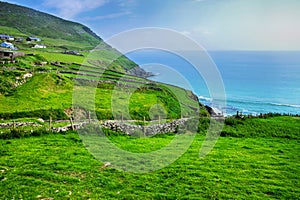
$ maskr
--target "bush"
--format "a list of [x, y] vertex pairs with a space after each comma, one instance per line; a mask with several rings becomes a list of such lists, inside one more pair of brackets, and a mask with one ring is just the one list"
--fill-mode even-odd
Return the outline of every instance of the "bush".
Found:
[[[38, 136], [51, 134], [56, 133], [43, 128], [35, 130], [27, 131], [22, 130], [22, 129], [15, 128], [8, 131], [2, 132], [0, 132], [0, 139], [6, 139], [21, 138], [34, 136]], [[73, 131], [68, 131], [63, 133], [64, 134], [66, 134]]]
[[1, 132], [0, 135], [0, 139], [9, 139], [13, 138], [11, 132], [9, 131], [7, 132]]
[[21, 138], [25, 136], [25, 132], [20, 130], [21, 129], [11, 129], [10, 133], [12, 138]]
[[8, 119], [27, 118], [41, 118], [47, 120], [49, 120], [51, 114], [53, 120], [57, 120], [68, 119], [68, 118], [62, 109], [52, 109], [46, 110], [42, 109], [44, 110], [26, 111], [10, 113], [0, 113], [0, 118], [4, 119]]
[[243, 124], [243, 120], [242, 122], [243, 119], [239, 119], [234, 117], [229, 117], [225, 119], [225, 125], [231, 126], [235, 126], [239, 124]]
[[208, 129], [210, 125], [210, 118], [202, 118], [202, 116], [199, 120], [198, 129], [199, 133], [205, 134]]

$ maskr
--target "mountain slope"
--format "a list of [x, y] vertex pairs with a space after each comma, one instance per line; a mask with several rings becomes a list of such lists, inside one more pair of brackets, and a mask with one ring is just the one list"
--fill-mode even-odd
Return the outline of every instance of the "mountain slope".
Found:
[[102, 39], [94, 33], [87, 27], [78, 23], [73, 22], [69, 21], [41, 12], [32, 9], [17, 5], [7, 3], [3, 2], [0, 2], [0, 26], [15, 28], [20, 32], [26, 35], [30, 35], [49, 38], [66, 40], [71, 41], [82, 41], [83, 43], [87, 43], [94, 47], [101, 43]]
[[[28, 55], [15, 58], [13, 62], [6, 58], [0, 58], [0, 117], [7, 120], [26, 117], [49, 117], [49, 112], [53, 118], [61, 119], [65, 110], [73, 106], [72, 97], [73, 88], [83, 91], [83, 99], [93, 99], [87, 97], [91, 89], [90, 84], [96, 87], [95, 104], [96, 113], [99, 119], [112, 119], [112, 104], [113, 100], [118, 100], [116, 111], [120, 116], [126, 117], [122, 110], [128, 102], [122, 98], [132, 91], [129, 101], [129, 115], [134, 119], [150, 119], [149, 111], [154, 112], [159, 112], [157, 104], [161, 105], [166, 110], [168, 119], [174, 119], [184, 116], [190, 116], [199, 110], [199, 103], [196, 98], [192, 98], [189, 91], [179, 88], [149, 81], [140, 77], [146, 77], [150, 75], [144, 71], [135, 63], [108, 45], [88, 28], [83, 25], [58, 18], [51, 15], [20, 6], [7, 3], [0, 2], [0, 33], [7, 34], [17, 37], [22, 37], [24, 41], [10, 41], [21, 51]], [[40, 37], [42, 41], [29, 43], [24, 39], [31, 35]], [[80, 52], [81, 56], [66, 54], [63, 50], [76, 50]], [[45, 49], [31, 48], [35, 43], [48, 45]], [[121, 90], [118, 96], [112, 99], [113, 91], [117, 90]], [[76, 77], [79, 81], [79, 85], [73, 83]], [[86, 106], [86, 110], [93, 109]], [[184, 102], [181, 106], [179, 102]]]
[[[84, 60], [86, 65], [87, 62], [99, 66], [100, 62], [101, 67], [106, 66], [110, 63], [114, 63], [111, 67], [116, 70], [123, 72], [130, 71], [131, 74], [143, 77], [151, 76], [151, 74], [146, 72], [137, 66], [138, 65], [107, 44], [89, 28], [81, 24], [74, 22], [65, 20], [55, 16], [28, 8], [21, 6], [0, 1], [0, 34], [8, 34], [14, 36], [15, 38], [19, 37], [23, 38], [23, 42], [13, 42], [16, 47], [21, 51], [26, 51], [30, 53], [46, 55], [44, 54], [48, 52], [52, 53], [54, 52], [58, 53], [71, 50], [81, 51], [84, 56], [83, 59], [75, 59], [76, 60]], [[38, 42], [26, 43], [28, 42], [24, 40], [29, 36], [39, 37], [42, 41]], [[48, 49], [32, 49], [35, 43], [40, 43], [46, 45]], [[44, 57], [49, 61], [54, 61], [61, 62], [66, 60], [59, 60], [56, 55], [57, 59], [53, 60], [51, 55], [50, 58]], [[73, 54], [66, 59], [75, 63]]]

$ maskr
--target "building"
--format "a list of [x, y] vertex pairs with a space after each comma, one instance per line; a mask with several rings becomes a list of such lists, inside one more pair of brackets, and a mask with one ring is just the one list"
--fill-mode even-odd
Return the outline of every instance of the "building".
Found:
[[31, 48], [47, 48], [45, 45], [41, 44], [36, 44]]
[[14, 41], [14, 37], [12, 36], [11, 36], [4, 34], [0, 34], [0, 39], [3, 40]]
[[2, 42], [0, 45], [0, 46], [4, 48], [8, 48], [12, 50], [17, 50], [16, 46], [15, 48], [14, 45], [12, 43], [6, 42]]
[[82, 54], [77, 51], [67, 51], [63, 52], [63, 54], [67, 54], [79, 56], [84, 56]]
[[8, 51], [0, 50], [0, 59], [13, 59], [13, 52], [12, 51]]
[[20, 37], [14, 39], [16, 40], [14, 41], [19, 42], [23, 42], [24, 38]]
[[16, 52], [4, 50], [0, 50], [0, 59], [7, 59], [12, 60], [16, 57], [25, 56], [25, 53], [21, 52]]
[[27, 37], [26, 40], [30, 42], [35, 41], [33, 42], [38, 42], [42, 40], [40, 38], [32, 37]]

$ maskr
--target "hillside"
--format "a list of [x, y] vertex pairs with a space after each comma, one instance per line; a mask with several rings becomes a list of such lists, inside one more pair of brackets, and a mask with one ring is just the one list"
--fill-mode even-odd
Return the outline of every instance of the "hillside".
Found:
[[75, 42], [82, 42], [84, 46], [88, 45], [90, 49], [101, 43], [102, 39], [93, 32], [87, 27], [78, 23], [73, 22], [69, 21], [41, 12], [28, 8], [3, 2], [0, 2], [0, 26], [13, 28], [17, 32], [19, 36], [25, 35], [30, 36], [36, 36], [44, 38], [48, 38], [61, 40], [65, 40]]
[[[149, 110], [155, 110], [154, 105], [160, 104], [167, 112], [165, 118], [174, 119], [184, 116], [189, 116], [198, 111], [201, 106], [192, 92], [176, 87], [150, 81], [144, 78], [152, 74], [145, 72], [135, 63], [112, 48], [104, 42], [88, 28], [80, 24], [64, 20], [51, 15], [20, 6], [7, 3], [0, 2], [0, 33], [13, 36], [16, 40], [8, 41], [18, 48], [17, 52], [24, 52], [23, 56], [12, 58], [0, 57], [0, 119], [9, 120], [14, 120], [27, 117], [48, 119], [50, 115], [55, 119], [68, 119], [64, 111], [72, 107], [72, 94], [74, 90], [79, 90], [86, 94], [85, 99], [96, 86], [95, 108], [98, 119], [113, 119], [112, 110], [124, 117], [139, 120], [145, 119], [150, 120]], [[39, 37], [42, 41], [27, 42], [25, 38], [29, 36]], [[123, 108], [129, 103], [129, 113], [125, 116]], [[34, 44], [46, 45], [46, 48], [32, 48]], [[117, 97], [112, 96], [117, 87], [121, 90]], [[131, 91], [132, 92], [128, 103], [124, 97]], [[78, 51], [78, 55], [66, 54], [65, 50], [72, 52]], [[113, 101], [118, 101], [117, 106], [112, 108]], [[93, 109], [88, 106], [83, 109], [87, 111]], [[20, 37], [25, 40], [17, 41]], [[96, 47], [93, 51], [87, 50]]]
[[[42, 54], [49, 61], [70, 61], [74, 60], [73, 62], [96, 65], [107, 66], [115, 60], [117, 60], [111, 67], [116, 70], [123, 72], [131, 71], [130, 74], [146, 77], [152, 75], [143, 70], [135, 63], [124, 56], [119, 52], [108, 45], [97, 35], [89, 28], [81, 24], [74, 22], [65, 20], [49, 14], [45, 13], [21, 6], [4, 2], [0, 2], [0, 34], [8, 35], [14, 37], [14, 41], [9, 41], [20, 51], [27, 53]], [[61, 60], [61, 52], [71, 52], [71, 54], [76, 54], [81, 55], [82, 59], [74, 56], [65, 57]], [[31, 37], [39, 38], [42, 41], [34, 41], [28, 42], [26, 38]], [[34, 48], [36, 45], [41, 45], [37, 48]], [[44, 46], [46, 48], [38, 48]]]
[[[130, 75], [129, 71], [141, 72], [136, 64], [110, 47], [83, 25], [67, 21], [28, 8], [0, 2], [0, 33], [26, 39], [22, 41], [4, 39], [0, 42], [12, 42], [19, 50], [0, 48], [0, 199], [158, 199], [300, 199], [300, 145], [300, 116], [282, 116], [270, 113], [255, 117], [239, 115], [225, 118], [223, 127], [222, 117], [212, 117], [191, 91], [171, 85], [152, 81], [146, 78], [147, 73]], [[41, 38], [40, 42], [27, 42], [26, 37], [31, 35]], [[131, 133], [118, 129], [115, 123], [129, 126]], [[31, 48], [36, 44], [44, 44], [48, 48]], [[213, 148], [204, 158], [201, 153], [213, 146]], [[77, 52], [81, 55], [67, 54], [63, 51]], [[187, 120], [181, 124], [171, 123], [181, 120]], [[111, 121], [111, 127], [103, 126]], [[150, 126], [153, 134], [147, 134]], [[115, 151], [112, 145], [121, 151]], [[161, 126], [168, 128], [162, 131]], [[100, 47], [94, 48], [99, 43]]]

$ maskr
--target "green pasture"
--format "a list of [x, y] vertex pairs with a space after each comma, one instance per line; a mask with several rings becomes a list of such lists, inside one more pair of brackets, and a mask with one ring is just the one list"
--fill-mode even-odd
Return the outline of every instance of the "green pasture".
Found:
[[[199, 159], [199, 150], [205, 137], [203, 132], [197, 134], [192, 144], [184, 154], [173, 163], [159, 170], [146, 173], [130, 173], [114, 169], [113, 165], [105, 167], [103, 162], [98, 161], [87, 151], [77, 133], [70, 132], [66, 134], [49, 134], [18, 139], [0, 140], [0, 196], [4, 199], [127, 199], [300, 199], [300, 183], [299, 178], [300, 168], [299, 159], [299, 133], [294, 131], [294, 125], [300, 119], [296, 117], [275, 117], [266, 119], [245, 119], [244, 125], [260, 126], [267, 120], [277, 122], [281, 124], [286, 120], [286, 130], [291, 137], [285, 138], [286, 133], [278, 132], [276, 136], [272, 132], [281, 130], [269, 127], [270, 131], [261, 137], [258, 135], [254, 137], [249, 132], [245, 132], [244, 137], [236, 137], [228, 136], [219, 138], [212, 151], [204, 158]], [[134, 153], [150, 152], [162, 148], [175, 138], [173, 134], [158, 135], [150, 138], [139, 138], [127, 136], [120, 134], [113, 134], [108, 136], [109, 140], [119, 148]], [[236, 131], [244, 133], [242, 126], [236, 126]], [[233, 127], [230, 125], [226, 125], [224, 129]]]

